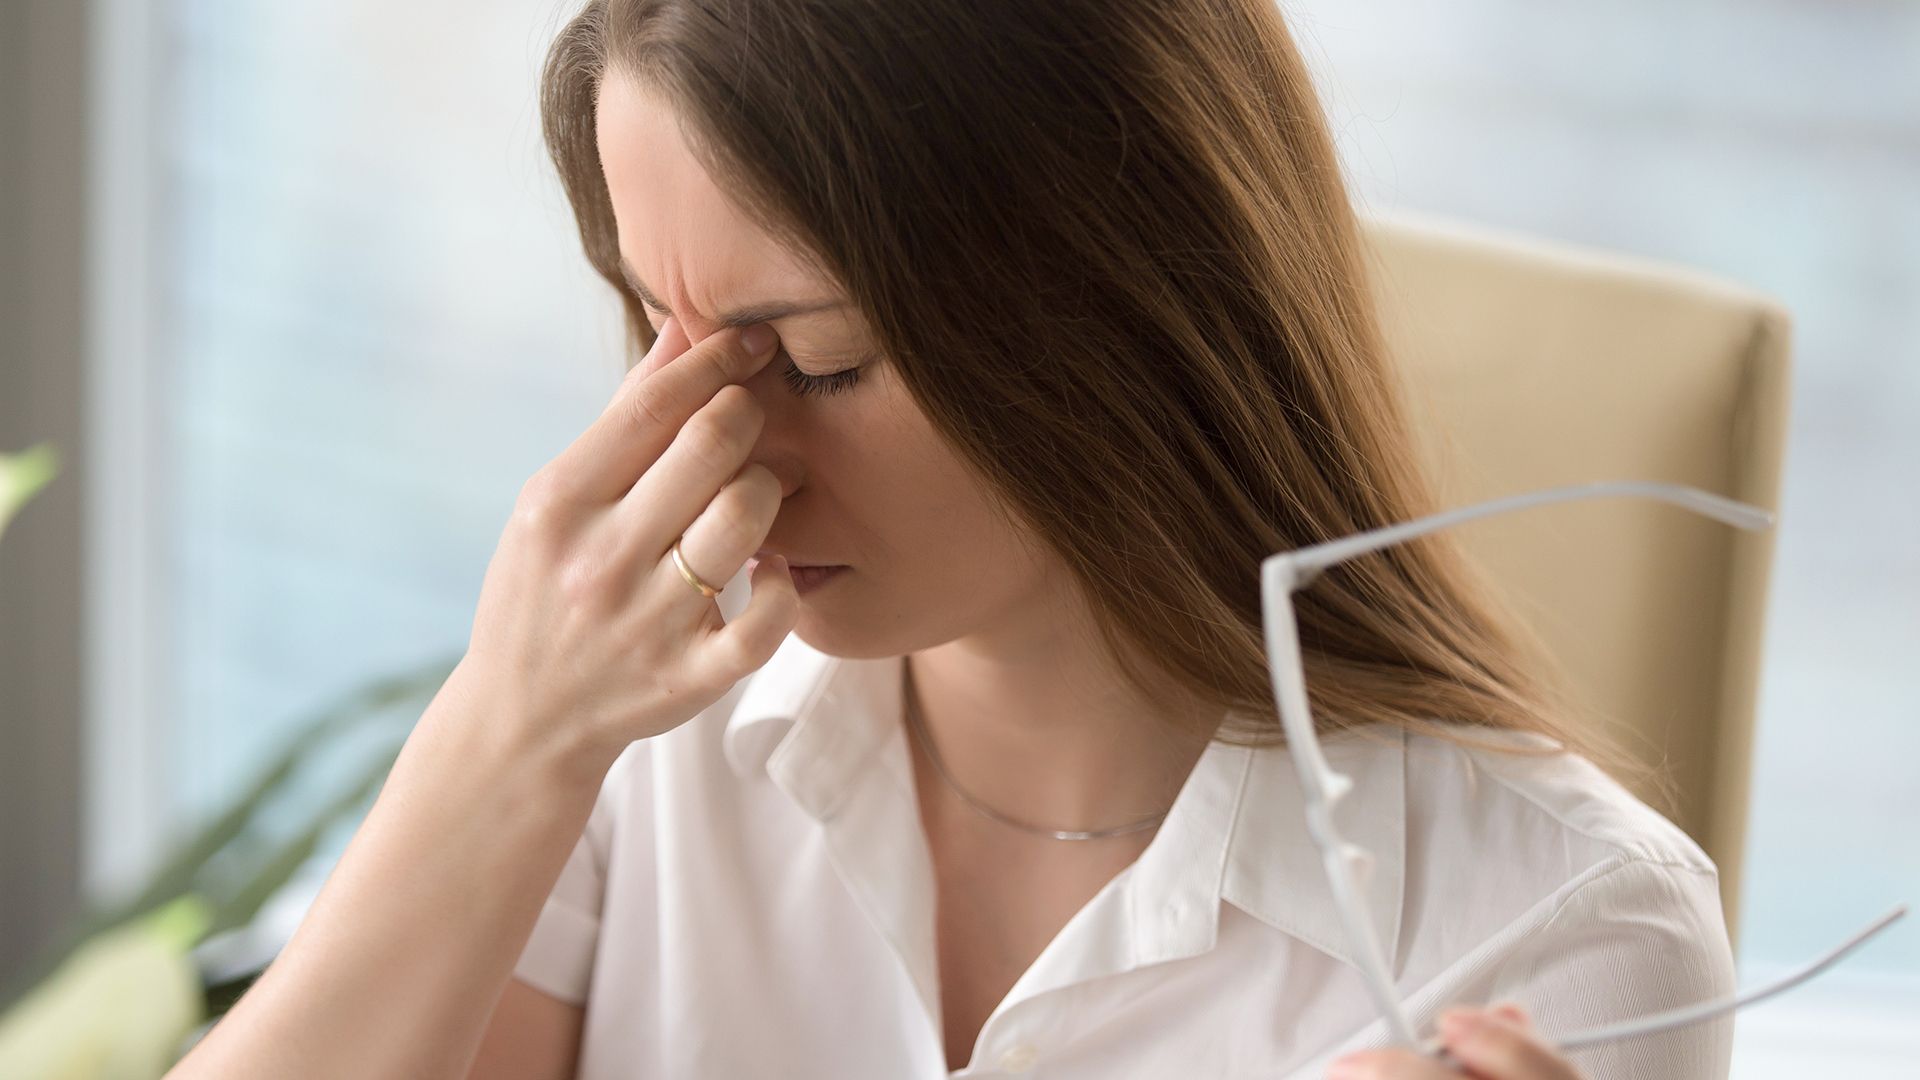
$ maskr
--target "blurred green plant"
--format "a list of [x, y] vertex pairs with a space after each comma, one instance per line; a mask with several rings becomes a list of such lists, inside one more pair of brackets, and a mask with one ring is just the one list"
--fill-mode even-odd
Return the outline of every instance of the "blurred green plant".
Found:
[[[296, 733], [242, 794], [172, 849], [145, 883], [123, 899], [87, 909], [0, 996], [0, 1078], [31, 1077], [37, 1080], [155, 1080], [173, 1065], [190, 1035], [225, 1013], [265, 969], [265, 963], [227, 978], [207, 979], [194, 950], [209, 939], [246, 926], [315, 854], [322, 839], [338, 824], [353, 820], [383, 785], [408, 731], [459, 661], [455, 655], [370, 682], [349, 692], [296, 725]], [[330, 795], [299, 814], [293, 830], [267, 842], [263, 810], [286, 803], [304, 763], [395, 715], [409, 718], [380, 732], [379, 750]], [[20, 454], [0, 455], [0, 530], [58, 471], [53, 447], [42, 444]]]
[[184, 960], [192, 943], [204, 930], [209, 913], [197, 897], [185, 896], [146, 916], [90, 938], [54, 975], [0, 1019], [0, 1068], [7, 1077], [31, 1077], [37, 1080], [139, 1080], [161, 1076], [176, 1060], [175, 1050], [203, 1012], [202, 988], [192, 965]]
[[[225, 980], [205, 981], [191, 952], [206, 939], [247, 925], [314, 855], [322, 838], [337, 824], [352, 820], [383, 784], [405, 738], [405, 731], [389, 733], [380, 751], [338, 791], [307, 812], [288, 838], [265, 846], [258, 841], [262, 811], [293, 786], [302, 762], [404, 704], [429, 702], [458, 662], [453, 657], [366, 684], [301, 724], [295, 737], [240, 797], [173, 850], [145, 884], [126, 900], [85, 912], [28, 973], [25, 994], [0, 1014], [0, 1077], [56, 1076], [66, 1080], [146, 1079], [160, 1076], [174, 1059], [152, 1072], [101, 1071], [151, 1035], [154, 1025], [130, 1014], [144, 1010], [173, 1018], [164, 1027], [170, 1050], [184, 1051], [183, 1041], [196, 1029], [223, 1015], [264, 970], [265, 965]], [[177, 994], [155, 992], [182, 980], [178, 973], [156, 980], [157, 955], [170, 956], [173, 967], [192, 980], [191, 1008], [178, 1009]], [[217, 866], [239, 861], [248, 868], [240, 874], [214, 872]], [[119, 988], [135, 985], [147, 988], [137, 995]], [[49, 1062], [69, 1066], [49, 1072]], [[154, 938], [156, 926], [169, 932]]]
[[52, 480], [58, 470], [59, 464], [57, 452], [51, 444], [42, 442], [22, 452], [11, 454], [0, 454], [0, 535], [4, 535], [7, 525], [26, 503]]

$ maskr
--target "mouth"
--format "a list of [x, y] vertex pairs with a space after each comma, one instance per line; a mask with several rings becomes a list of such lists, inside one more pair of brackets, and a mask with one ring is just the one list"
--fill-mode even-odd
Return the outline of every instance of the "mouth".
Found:
[[803, 596], [828, 583], [841, 577], [848, 568], [844, 566], [796, 566], [790, 568], [790, 575], [797, 592]]
[[[788, 566], [790, 577], [798, 593], [803, 596], [828, 583], [839, 578], [849, 568], [845, 565], [789, 561]], [[760, 561], [776, 553], [763, 549], [746, 563], [747, 574], [751, 574]]]

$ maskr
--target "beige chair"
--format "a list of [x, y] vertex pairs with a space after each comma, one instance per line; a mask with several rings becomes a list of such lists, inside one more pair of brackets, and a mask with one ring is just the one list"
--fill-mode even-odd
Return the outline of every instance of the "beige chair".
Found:
[[[1777, 511], [1788, 401], [1789, 315], [1771, 298], [1695, 271], [1432, 217], [1399, 215], [1364, 222], [1389, 348], [1404, 370], [1413, 417], [1446, 508], [1558, 485], [1609, 480], [1674, 481]], [[1579, 693], [1605, 718], [1614, 739], [1650, 762], [1666, 762], [1678, 789], [1678, 805], [1666, 808], [1650, 790], [1635, 793], [1669, 813], [1717, 862], [1729, 931], [1736, 934], [1763, 617], [1776, 530], [1738, 530], [1667, 504], [1630, 497], [1536, 508], [1456, 527], [1461, 542], [1554, 651]]]

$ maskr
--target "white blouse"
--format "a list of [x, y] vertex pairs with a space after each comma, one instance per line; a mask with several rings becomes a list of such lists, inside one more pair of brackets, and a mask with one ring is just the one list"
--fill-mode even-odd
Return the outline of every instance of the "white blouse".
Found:
[[[903, 660], [831, 658], [790, 635], [770, 662], [682, 727], [628, 747], [618, 760], [515, 968], [517, 979], [585, 1009], [580, 1078], [769, 1077], [898, 1080], [1031, 1074], [1051, 1078], [1320, 1077], [1332, 1056], [1386, 1042], [1356, 969], [1303, 820], [1294, 770], [1285, 750], [1209, 745], [1147, 848], [1070, 919], [984, 1022], [966, 1067], [949, 1075], [942, 1038], [934, 926], [934, 883], [901, 716]], [[1357, 782], [1339, 808], [1343, 832], [1377, 857], [1366, 887], [1401, 993], [1422, 1036], [1448, 1004], [1517, 1000], [1546, 1032], [1568, 1031], [1732, 993], [1736, 977], [1712, 862], [1691, 839], [1584, 759], [1480, 752], [1379, 726], [1325, 741], [1329, 762]], [[1734, 1024], [1729, 1015], [1698, 1026], [1570, 1053], [1591, 1080], [1725, 1078]]]

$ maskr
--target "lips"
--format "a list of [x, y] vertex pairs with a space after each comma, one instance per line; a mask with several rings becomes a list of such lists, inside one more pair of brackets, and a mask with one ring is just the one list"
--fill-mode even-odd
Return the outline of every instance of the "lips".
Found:
[[791, 577], [794, 587], [800, 595], [806, 595], [821, 587], [827, 582], [841, 578], [846, 570], [846, 566], [828, 566], [824, 567], [794, 567], [791, 571]]

